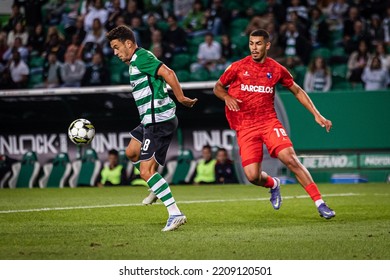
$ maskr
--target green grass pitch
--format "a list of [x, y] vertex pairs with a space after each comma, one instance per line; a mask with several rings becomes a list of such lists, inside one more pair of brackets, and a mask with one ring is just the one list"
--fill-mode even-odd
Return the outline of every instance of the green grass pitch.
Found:
[[145, 187], [68, 188], [60, 189], [0, 189], [0, 260], [28, 259], [45, 260], [49, 259], [100, 260], [175, 260], [291, 260], [386, 260], [390, 259], [390, 184], [369, 183], [365, 184], [320, 184], [319, 188], [330, 207], [336, 211], [336, 218], [329, 220], [320, 218], [313, 203], [299, 185], [282, 185], [283, 205], [277, 212], [271, 206], [267, 190], [259, 187], [242, 185], [170, 186], [180, 208], [187, 215], [188, 223], [173, 232], [161, 232], [167, 218], [167, 212], [162, 203], [144, 207], [140, 202], [148, 193]]

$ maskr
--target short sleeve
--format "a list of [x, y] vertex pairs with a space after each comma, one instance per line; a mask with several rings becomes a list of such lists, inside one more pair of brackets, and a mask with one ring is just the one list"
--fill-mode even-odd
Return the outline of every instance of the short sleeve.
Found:
[[280, 82], [284, 87], [289, 88], [294, 84], [294, 81], [292, 76], [288, 70], [283, 66], [279, 66], [281, 67], [281, 75]]
[[163, 63], [159, 60], [151, 53], [150, 52], [145, 50], [139, 57], [138, 56], [135, 63], [139, 71], [140, 71], [149, 75], [152, 76], [156, 77], [157, 75], [158, 70]]
[[225, 86], [227, 86], [231, 84], [234, 80], [236, 76], [235, 73], [236, 73], [235, 68], [236, 70], [235, 64], [231, 64], [231, 65], [227, 67], [223, 74], [221, 75], [220, 79], [219, 79], [221, 83]]

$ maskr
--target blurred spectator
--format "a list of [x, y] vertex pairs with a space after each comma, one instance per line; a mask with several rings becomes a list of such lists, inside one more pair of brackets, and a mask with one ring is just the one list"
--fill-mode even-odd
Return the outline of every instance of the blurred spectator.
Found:
[[308, 69], [305, 74], [304, 81], [304, 90], [308, 92], [326, 92], [331, 89], [332, 81], [331, 70], [327, 65], [325, 59], [322, 57], [315, 57], [311, 62], [308, 67]]
[[308, 64], [310, 57], [311, 49], [311, 45], [309, 41], [303, 36], [298, 31], [295, 23], [291, 22], [287, 22], [286, 31], [282, 34], [280, 39], [281, 45], [284, 50], [284, 55], [287, 57], [293, 57], [297, 64], [303, 63], [304, 64]]
[[344, 16], [347, 11], [348, 11], [349, 5], [346, 0], [332, 0], [331, 2], [324, 11], [325, 15], [326, 15], [330, 30], [343, 30], [344, 26]]
[[99, 44], [97, 43], [92, 42], [88, 42], [83, 45], [83, 46], [79, 48], [79, 51], [77, 55], [77, 58], [81, 59], [86, 65], [89, 65], [92, 61], [92, 59], [95, 53], [99, 53], [103, 54], [103, 50]]
[[231, 184], [236, 183], [238, 182], [236, 177], [235, 170], [233, 162], [228, 156], [227, 150], [224, 148], [220, 148], [217, 150], [216, 159], [217, 161], [215, 165], [215, 172], [216, 180], [215, 180], [217, 184]]
[[18, 51], [22, 60], [27, 63], [28, 62], [29, 54], [28, 49], [22, 45], [22, 40], [20, 37], [16, 37], [14, 41], [14, 42], [13, 46], [8, 47], [8, 49], [4, 52], [3, 57], [2, 56], [4, 62], [7, 62], [11, 60], [13, 55], [13, 53], [16, 49]]
[[347, 14], [343, 22], [343, 34], [344, 40], [346, 39], [350, 39], [354, 34], [354, 23], [357, 21], [361, 21], [364, 30], [366, 27], [366, 21], [360, 14], [360, 12], [357, 6], [350, 6], [348, 10]]
[[106, 10], [110, 13], [117, 9], [118, 7], [123, 11], [124, 8], [125, 10], [128, 1], [126, 0], [106, 0], [104, 6]]
[[80, 54], [82, 50], [81, 49], [81, 44], [77, 34], [74, 34], [72, 38], [71, 42], [67, 43], [67, 46], [66, 51], [73, 51], [78, 54], [77, 55], [78, 57], [82, 56]]
[[153, 44], [151, 47], [150, 51], [156, 56], [156, 58], [163, 62], [163, 63], [169, 67], [172, 60], [172, 54], [168, 55], [165, 53], [163, 48], [161, 44]]
[[143, 47], [142, 39], [144, 35], [143, 33], [144, 29], [142, 25], [142, 18], [138, 16], [134, 16], [133, 18], [132, 16], [130, 27], [133, 31], [134, 32], [135, 40], [136, 41], [138, 46], [141, 47]]
[[369, 91], [374, 90], [383, 90], [387, 89], [390, 80], [389, 75], [389, 70], [382, 66], [382, 63], [380, 58], [376, 56], [375, 55], [372, 59], [370, 64], [369, 64], [365, 67], [361, 78], [364, 83], [364, 89]]
[[56, 54], [57, 53], [49, 53], [44, 65], [42, 74], [43, 78], [44, 85], [42, 85], [46, 88], [55, 88], [60, 87], [62, 83], [61, 74], [61, 69], [62, 65], [58, 60]]
[[176, 17], [174, 15], [170, 15], [167, 19], [168, 25], [169, 26], [167, 31], [163, 34], [163, 38], [164, 40], [169, 46], [174, 53], [186, 52], [187, 50], [187, 35], [183, 28], [179, 26], [178, 26]]
[[205, 12], [203, 4], [203, 1], [199, 0], [195, 0], [193, 4], [191, 9], [188, 14], [184, 16], [182, 23], [182, 25], [189, 37], [194, 37], [203, 35], [207, 32], [205, 28]]
[[14, 89], [15, 87], [12, 80], [10, 71], [8, 67], [7, 67], [0, 71], [0, 89]]
[[366, 41], [362, 40], [359, 43], [359, 45], [358, 50], [355, 51], [350, 54], [348, 60], [348, 67], [347, 78], [351, 83], [354, 88], [357, 84], [361, 84], [362, 82], [361, 75], [362, 77], [363, 70], [366, 66], [370, 58], [370, 56], [368, 48]]
[[6, 32], [2, 31], [0, 31], [0, 63], [4, 62], [3, 61], [3, 58], [4, 54], [7, 50], [8, 49], [7, 40], [7, 36]]
[[346, 54], [350, 54], [355, 51], [358, 50], [359, 44], [359, 42], [363, 40], [367, 42], [370, 42], [370, 38], [366, 32], [363, 25], [363, 21], [358, 20], [354, 22], [354, 33], [350, 38], [345, 40], [344, 43], [344, 47]]
[[193, 180], [195, 184], [210, 184], [215, 183], [216, 179], [215, 172], [216, 159], [212, 159], [212, 150], [210, 146], [209, 145], [205, 145], [202, 149], [202, 157], [197, 163], [194, 180]]
[[310, 10], [309, 27], [309, 38], [313, 48], [317, 48], [326, 47], [329, 42], [329, 30], [328, 25], [320, 9], [316, 7], [315, 7]]
[[99, 18], [95, 18], [92, 24], [92, 28], [88, 31], [87, 32], [86, 36], [82, 44], [83, 45], [90, 42], [99, 44], [102, 48], [107, 41], [106, 36], [106, 31]]
[[249, 34], [253, 31], [257, 29], [265, 29], [267, 28], [269, 24], [273, 24], [274, 22], [274, 18], [272, 13], [267, 13], [263, 15], [254, 15], [249, 22], [244, 32], [245, 35], [249, 36]]
[[224, 7], [223, 4], [222, 0], [212, 0], [210, 7], [206, 10], [205, 14], [206, 20], [206, 29], [210, 32], [215, 36], [218, 36], [224, 33], [228, 33], [230, 26], [231, 16], [231, 12]]
[[153, 13], [149, 13], [151, 14], [148, 14], [145, 28], [143, 28], [141, 42], [142, 40], [143, 46], [143, 47], [147, 49], [150, 48], [151, 44], [151, 38], [152, 34], [154, 31], [159, 29], [157, 25], [157, 19]]
[[211, 72], [216, 70], [219, 63], [220, 63], [222, 52], [220, 43], [214, 40], [214, 37], [212, 33], [205, 34], [205, 41], [199, 45], [197, 56], [198, 61], [192, 64], [191, 64], [190, 68], [191, 72], [195, 72], [202, 68], [206, 69]]
[[88, 66], [87, 67], [84, 75], [82, 81], [82, 86], [100, 86], [109, 85], [110, 83], [110, 73], [107, 67], [104, 62], [104, 59], [101, 53], [95, 53], [92, 59], [92, 63]]
[[91, 31], [93, 27], [93, 23], [96, 18], [98, 18], [103, 26], [105, 25], [108, 19], [108, 12], [104, 7], [104, 5], [103, 0], [94, 0], [93, 2], [93, 6], [87, 14], [85, 15], [84, 20], [84, 28], [86, 32], [87, 32]]
[[283, 23], [285, 22], [286, 16], [286, 11], [285, 7], [276, 0], [266, 0], [267, 4], [267, 13], [273, 14], [274, 15], [276, 27], [278, 27]]
[[3, 30], [7, 32], [7, 33], [14, 29], [17, 23], [19, 22], [23, 22], [25, 21], [25, 17], [24, 16], [21, 12], [20, 10], [20, 6], [16, 4], [14, 4], [12, 5], [11, 14], [6, 25], [3, 28]]
[[194, 0], [173, 0], [173, 12], [176, 17], [179, 20], [177, 21], [182, 21], [190, 12], [193, 7]]
[[29, 73], [29, 68], [27, 64], [21, 59], [21, 55], [20, 54], [17, 50], [13, 50], [12, 54], [12, 58], [9, 65], [9, 69], [11, 77], [13, 82], [14, 88], [20, 89], [27, 88], [28, 77]]
[[279, 33], [276, 28], [276, 25], [272, 22], [271, 22], [266, 26], [265, 30], [269, 33], [269, 43], [270, 41], [272, 47], [267, 51], [267, 55], [272, 58], [278, 61], [280, 60], [283, 55], [283, 49], [280, 43]]
[[375, 14], [374, 13], [371, 17], [367, 27], [367, 32], [371, 42], [372, 47], [373, 46], [375, 46], [379, 43], [377, 42], [383, 41], [384, 37], [384, 33], [382, 27], [382, 21], [379, 15]]
[[18, 37], [22, 39], [22, 45], [25, 46], [27, 45], [29, 35], [25, 28], [24, 24], [21, 22], [17, 22], [14, 27], [8, 34], [7, 38], [7, 42], [8, 46], [12, 46], [14, 43], [15, 38]]
[[118, 151], [114, 149], [111, 149], [108, 153], [108, 165], [104, 166], [105, 167], [101, 170], [100, 175], [97, 180], [98, 184], [97, 182], [98, 187], [109, 186], [116, 186], [125, 184], [127, 179], [126, 178], [126, 171], [124, 167], [123, 169], [123, 166], [119, 164], [119, 158]]
[[76, 53], [73, 51], [68, 51], [65, 55], [65, 62], [62, 67], [61, 70], [61, 78], [63, 82], [63, 87], [80, 87], [82, 78], [83, 78], [85, 71], [85, 66], [84, 62], [76, 58]]
[[56, 30], [54, 26], [53, 27], [48, 29], [48, 32], [46, 42], [46, 48], [43, 56], [47, 56], [48, 53], [52, 53], [52, 52], [56, 53], [57, 57], [58, 60], [62, 62], [64, 61], [64, 57], [66, 49], [65, 40], [64, 42], [62, 35], [60, 38], [60, 33]]
[[384, 41], [389, 48], [390, 46], [390, 5], [386, 8], [386, 12], [382, 22], [382, 27], [384, 34]]
[[132, 0], [129, 0], [126, 7], [125, 11], [122, 14], [125, 19], [126, 24], [129, 25], [130, 25], [133, 17], [142, 17], [142, 11], [143, 10], [139, 9], [137, 2]]
[[286, 17], [286, 21], [290, 21], [294, 19], [291, 18], [292, 12], [295, 12], [301, 21], [305, 24], [307, 23], [308, 19], [308, 10], [306, 6], [302, 4], [300, 0], [291, 0], [290, 4], [287, 8], [286, 11], [287, 15]]
[[77, 36], [78, 40], [76, 43], [76, 44], [81, 45], [85, 38], [87, 33], [84, 28], [84, 20], [82, 16], [78, 16], [76, 22], [74, 26], [70, 26], [66, 28], [65, 29], [65, 36], [67, 44], [73, 43], [72, 42], [73, 40], [75, 35]]
[[220, 63], [225, 64], [223, 67], [224, 69], [229, 66], [232, 62], [233, 56], [233, 46], [229, 35], [225, 34], [224, 33], [221, 37], [221, 49], [222, 47], [221, 59]]
[[42, 10], [43, 6], [47, 0], [21, 0], [23, 1], [18, 1], [23, 8], [24, 8], [26, 29], [27, 28], [29, 32], [33, 31], [36, 26], [43, 23], [42, 20]]
[[[116, 28], [116, 22], [117, 18], [123, 14], [123, 10], [121, 7], [121, 0], [111, 0], [113, 1], [106, 2], [106, 8], [108, 12], [108, 17], [107, 21], [105, 25], [105, 29], [108, 31], [112, 30], [115, 26]], [[110, 3], [111, 5], [107, 7], [107, 3]]]
[[148, 13], [154, 13], [157, 18], [159, 19], [163, 18], [167, 18], [171, 13], [173, 9], [172, 4], [171, 6], [171, 1], [163, 0], [145, 0], [143, 1], [144, 5], [144, 11]]
[[389, 70], [390, 72], [390, 56], [389, 51], [386, 47], [385, 43], [383, 42], [378, 42], [375, 48], [374, 55], [374, 56], [378, 56], [380, 58], [382, 66]]
[[66, 0], [58, 0], [56, 1], [50, 1], [46, 4], [43, 6], [43, 10], [45, 10], [46, 17], [44, 20], [45, 24], [49, 25], [50, 26], [55, 26], [60, 24], [62, 19], [62, 15], [66, 12], [67, 6]]
[[87, 13], [93, 8], [93, 4], [94, 0], [81, 0], [81, 2], [79, 6], [79, 15], [80, 15], [84, 18]]
[[163, 40], [162, 38], [162, 34], [160, 30], [155, 30], [152, 34], [151, 38], [151, 43], [150, 50], [159, 60], [163, 62], [167, 65], [168, 65], [169, 67], [172, 60], [173, 53], [172, 55], [172, 49], [168, 46], [166, 42], [168, 40]]
[[30, 35], [29, 34], [28, 40], [27, 47], [28, 45], [29, 53], [32, 55], [40, 55], [43, 53], [44, 49], [44, 45], [46, 37], [45, 37], [43, 25], [39, 22], [34, 28]]

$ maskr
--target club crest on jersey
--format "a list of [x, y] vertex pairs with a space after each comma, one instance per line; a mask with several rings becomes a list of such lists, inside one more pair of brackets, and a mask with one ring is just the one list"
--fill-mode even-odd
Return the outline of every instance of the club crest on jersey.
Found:
[[244, 76], [249, 77], [251, 75], [247, 72], [249, 71], [245, 71], [243, 75]]
[[268, 79], [271, 79], [272, 77], [272, 73], [269, 73], [269, 71], [266, 75]]

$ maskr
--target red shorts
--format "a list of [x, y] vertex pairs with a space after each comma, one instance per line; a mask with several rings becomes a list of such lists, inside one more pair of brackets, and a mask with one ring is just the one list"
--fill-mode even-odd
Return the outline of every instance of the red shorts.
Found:
[[242, 164], [244, 167], [252, 163], [260, 163], [263, 158], [263, 144], [265, 144], [271, 156], [272, 157], [276, 158], [279, 152], [284, 149], [288, 147], [292, 147], [293, 145], [285, 130], [283, 126], [278, 119], [267, 121], [267, 125], [253, 127], [246, 129], [240, 129], [237, 133], [237, 139], [240, 150], [240, 154], [242, 162]]

